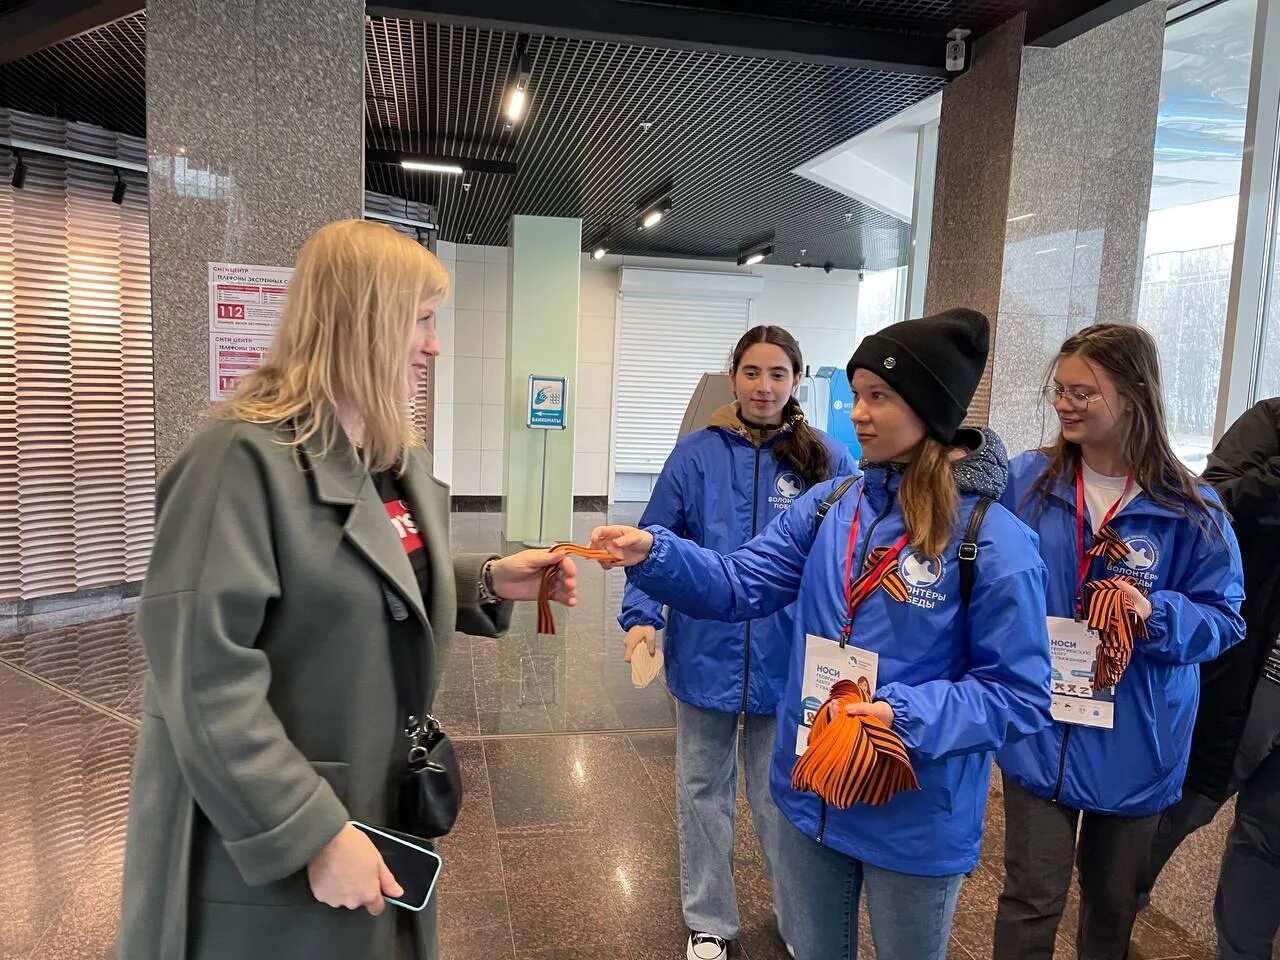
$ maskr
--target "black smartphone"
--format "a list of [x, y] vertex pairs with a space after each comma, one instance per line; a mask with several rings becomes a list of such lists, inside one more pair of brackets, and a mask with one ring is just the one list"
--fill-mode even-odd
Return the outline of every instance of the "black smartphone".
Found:
[[442, 859], [419, 838], [351, 820], [352, 825], [367, 835], [379, 852], [391, 873], [404, 891], [400, 898], [385, 897], [387, 902], [414, 911], [420, 911], [426, 906], [433, 894], [442, 866]]

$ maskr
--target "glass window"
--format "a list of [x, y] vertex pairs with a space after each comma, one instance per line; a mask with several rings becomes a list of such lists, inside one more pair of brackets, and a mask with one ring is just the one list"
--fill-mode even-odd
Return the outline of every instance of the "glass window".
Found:
[[1278, 205], [1280, 201], [1277, 191], [1280, 186], [1280, 158], [1277, 158], [1277, 166], [1274, 170], [1271, 193], [1273, 230], [1268, 258], [1269, 264], [1265, 289], [1258, 359], [1252, 399], [1256, 401], [1280, 396], [1280, 219]]
[[905, 305], [907, 268], [903, 266], [886, 270], [867, 271], [858, 289], [856, 328], [855, 340], [859, 341], [864, 337], [905, 318]]
[[1202, 470], [1213, 441], [1238, 206], [1256, 7], [1256, 0], [1227, 0], [1171, 23], [1166, 31], [1156, 135], [1152, 190], [1146, 233], [1138, 321], [1154, 335], [1161, 349], [1170, 427], [1176, 451], [1193, 470]]

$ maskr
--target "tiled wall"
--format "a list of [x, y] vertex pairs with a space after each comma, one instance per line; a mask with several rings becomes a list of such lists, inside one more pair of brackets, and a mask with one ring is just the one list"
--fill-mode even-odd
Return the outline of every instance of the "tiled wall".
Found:
[[453, 276], [453, 294], [438, 318], [442, 351], [436, 362], [437, 431], [435, 456], [437, 477], [451, 484], [454, 495], [498, 496], [502, 494], [506, 340], [509, 317], [508, 296], [508, 252], [506, 248], [440, 243], [437, 252]]
[[434, 470], [436, 477], [446, 484], [453, 484], [454, 470], [455, 404], [454, 400], [455, 378], [455, 309], [457, 274], [456, 269], [457, 245], [439, 241], [435, 251], [453, 279], [455, 289], [448, 300], [437, 312], [437, 331], [441, 346], [441, 354], [435, 359], [433, 384], [435, 392], [435, 416], [433, 446]]
[[[625, 266], [759, 274], [765, 278], [764, 293], [756, 305], [756, 321], [786, 326], [799, 339], [806, 360], [814, 369], [823, 365], [844, 366], [855, 344], [858, 280], [855, 272], [804, 270], [778, 266], [738, 267], [734, 264], [615, 256], [594, 262], [584, 255], [580, 290], [578, 370], [572, 389], [576, 421], [574, 496], [602, 496], [608, 493], [619, 268]], [[508, 249], [441, 243], [437, 251], [454, 277], [454, 294], [438, 318], [443, 353], [436, 363], [436, 473], [458, 496], [502, 495], [505, 354], [508, 307]]]

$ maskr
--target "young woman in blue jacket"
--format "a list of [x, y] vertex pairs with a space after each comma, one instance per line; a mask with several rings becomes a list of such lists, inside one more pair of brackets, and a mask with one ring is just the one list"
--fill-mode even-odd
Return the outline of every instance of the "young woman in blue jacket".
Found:
[[[857, 956], [859, 902], [864, 888], [879, 960], [934, 960], [944, 957], [962, 877], [977, 864], [992, 753], [1010, 736], [1032, 734], [1048, 723], [1050, 675], [1044, 604], [1045, 572], [1031, 532], [998, 504], [984, 513], [970, 561], [961, 561], [959, 547], [979, 501], [1000, 496], [1008, 475], [1003, 449], [993, 434], [959, 429], [987, 359], [989, 327], [981, 313], [961, 309], [897, 324], [863, 340], [847, 367], [856, 400], [852, 416], [864, 453], [864, 475], [818, 516], [840, 481], [818, 484], [751, 541], [727, 555], [701, 547], [662, 527], [599, 527], [591, 541], [615, 555], [637, 587], [690, 617], [728, 621], [757, 620], [794, 603], [786, 686], [779, 706], [770, 788], [783, 817], [776, 856], [782, 929], [798, 960], [848, 960]], [[875, 701], [848, 707], [850, 713], [870, 714], [896, 731], [908, 751], [920, 789], [896, 794], [883, 805], [830, 806], [815, 793], [793, 789], [791, 776], [813, 715], [803, 696], [820, 663], [847, 655], [837, 645], [843, 635], [851, 646], [878, 657], [878, 671], [867, 680]], [[870, 554], [873, 566], [898, 572], [904, 590], [851, 591]], [[963, 571], [974, 575], [968, 603], [960, 595]]]
[[[1055, 703], [1055, 715], [1064, 719], [1034, 736], [1007, 744], [997, 757], [1004, 776], [1006, 883], [999, 902], [994, 941], [994, 960], [1050, 960], [1074, 865], [1079, 868], [1082, 903], [1076, 949], [1081, 960], [1122, 960], [1126, 957], [1159, 814], [1178, 799], [1187, 765], [1199, 691], [1198, 664], [1215, 658], [1242, 638], [1242, 572], [1237, 542], [1215, 495], [1181, 464], [1169, 446], [1157, 346], [1138, 326], [1103, 324], [1084, 329], [1064, 343], [1045, 394], [1060, 419], [1061, 437], [1048, 448], [1016, 458], [1003, 502], [1039, 534], [1040, 553], [1049, 571], [1047, 609], [1058, 625], [1050, 633], [1076, 644], [1086, 628], [1076, 621], [1082, 582], [1115, 578], [1148, 636], [1134, 635], [1131, 658], [1111, 693], [1087, 704], [1086, 716], [1111, 706], [1111, 721], [1080, 723], [1081, 713]], [[1089, 555], [1094, 543], [1114, 542], [1115, 549], [1099, 557]]]
[[[739, 915], [732, 870], [737, 786], [739, 720], [742, 716], [746, 795], [771, 877], [779, 816], [769, 795], [768, 770], [774, 742], [774, 716], [785, 678], [792, 624], [789, 608], [741, 625], [696, 619], [674, 610], [664, 619], [662, 605], [629, 583], [618, 622], [627, 632], [625, 652], [628, 661], [639, 644], [655, 645], [656, 630], [665, 629], [664, 656], [668, 686], [677, 702], [677, 796], [683, 911], [690, 934], [686, 949], [688, 960], [722, 960], [739, 932]], [[732, 352], [731, 375], [736, 402], [717, 410], [706, 428], [682, 437], [666, 462], [640, 523], [661, 526], [699, 545], [726, 553], [740, 546], [786, 511], [804, 491], [830, 478], [851, 475], [857, 470], [846, 447], [807, 424], [795, 394], [803, 366], [800, 348], [793, 336], [780, 326], [757, 326], [745, 333]]]

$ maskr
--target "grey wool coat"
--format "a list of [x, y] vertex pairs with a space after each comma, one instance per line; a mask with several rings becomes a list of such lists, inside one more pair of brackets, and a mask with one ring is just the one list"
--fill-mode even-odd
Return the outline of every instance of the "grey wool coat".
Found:
[[[305, 867], [349, 819], [388, 825], [405, 750], [392, 672], [387, 586], [403, 599], [422, 628], [424, 688], [430, 702], [438, 681], [439, 648], [457, 631], [495, 637], [509, 626], [512, 605], [479, 603], [479, 576], [487, 555], [451, 557], [448, 545], [448, 489], [433, 478], [428, 454], [413, 450], [403, 485], [429, 555], [430, 583], [426, 602], [373, 483], [348, 444], [320, 458], [311, 446], [292, 447], [285, 427], [220, 421], [201, 430], [159, 483], [154, 549], [140, 604], [137, 626], [149, 664], [130, 800], [119, 952], [121, 960], [391, 958], [399, 908], [388, 907], [381, 917], [321, 905], [311, 895]], [[413, 917], [417, 958], [435, 957], [434, 906]]]

